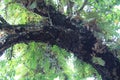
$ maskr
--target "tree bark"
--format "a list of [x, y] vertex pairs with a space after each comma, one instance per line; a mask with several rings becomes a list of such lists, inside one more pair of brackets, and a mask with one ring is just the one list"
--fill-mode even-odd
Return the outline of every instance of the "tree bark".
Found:
[[[0, 42], [0, 55], [2, 55], [5, 50], [11, 46], [18, 43], [25, 43], [33, 41], [37, 42], [41, 42], [48, 43], [52, 45], [56, 45], [69, 51], [74, 53], [76, 57], [92, 65], [98, 72], [102, 77], [102, 80], [120, 80], [120, 63], [118, 59], [110, 52], [108, 47], [105, 45], [103, 45], [102, 46], [100, 42], [99, 44], [97, 39], [94, 35], [93, 32], [92, 32], [85, 27], [83, 26], [79, 26], [73, 25], [69, 18], [66, 18], [66, 16], [58, 12], [50, 5], [42, 5], [42, 6], [38, 6], [36, 9], [35, 7], [34, 12], [40, 15], [50, 17], [51, 21], [52, 21], [52, 25], [46, 25], [46, 23], [35, 24], [31, 25], [6, 25], [4, 24], [0, 25], [0, 29], [7, 32], [7, 36], [5, 37], [3, 42]], [[104, 60], [105, 64], [106, 65], [100, 65], [92, 62], [92, 59], [93, 55], [99, 57]], [[96, 48], [95, 46], [96, 44], [101, 45], [101, 47], [102, 48]], [[43, 14], [42, 10], [44, 9], [49, 12], [49, 16], [45, 11]], [[39, 7], [39, 11], [38, 8], [38, 7]]]

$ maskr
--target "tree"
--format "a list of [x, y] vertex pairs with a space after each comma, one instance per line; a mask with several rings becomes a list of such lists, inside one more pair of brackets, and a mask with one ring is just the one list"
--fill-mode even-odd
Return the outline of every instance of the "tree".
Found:
[[[64, 4], [62, 2], [62, 0], [60, 0], [61, 4], [57, 4], [57, 7], [52, 1], [36, 0], [30, 0], [26, 1], [22, 0], [20, 1], [18, 0], [14, 1], [23, 4], [25, 8], [32, 11], [33, 12], [46, 18], [38, 24], [33, 23], [33, 21], [31, 25], [30, 23], [22, 25], [11, 25], [5, 20], [1, 17], [0, 20], [1, 20], [0, 27], [1, 31], [5, 32], [7, 34], [0, 34], [1, 39], [0, 40], [0, 54], [2, 55], [4, 51], [13, 45], [17, 43], [27, 43], [31, 41], [48, 43], [48, 44], [52, 45], [56, 45], [70, 52], [73, 52], [75, 56], [79, 59], [84, 61], [92, 65], [98, 72], [102, 77], [103, 80], [119, 80], [120, 78], [120, 71], [119, 73], [120, 67], [120, 63], [118, 58], [114, 56], [109, 47], [104, 44], [103, 43], [102, 38], [97, 37], [99, 34], [102, 35], [107, 32], [99, 29], [96, 22], [102, 18], [96, 17], [94, 19], [93, 16], [85, 17], [91, 19], [84, 20], [81, 17], [80, 13], [86, 16], [89, 15], [84, 12], [81, 11], [85, 8], [85, 5], [90, 6], [91, 9], [88, 9], [88, 13], [96, 14], [94, 15], [98, 16], [94, 10], [91, 12], [92, 7], [91, 4], [88, 4], [88, 0], [86, 0], [84, 1], [82, 6], [77, 8], [77, 10], [73, 9], [76, 5], [74, 4], [76, 3], [69, 0], [64, 1], [63, 0]], [[92, 59], [94, 58], [97, 57], [101, 59], [103, 61], [102, 64], [93, 61]], [[62, 4], [65, 5], [67, 5], [67, 10], [65, 14], [63, 10], [60, 10], [65, 6], [61, 6]], [[114, 1], [113, 3], [109, 4], [109, 5], [106, 9], [107, 11], [108, 7], [113, 7], [115, 3]], [[92, 1], [98, 3], [95, 5], [99, 4], [103, 5], [102, 1], [98, 2], [100, 1], [94, 0], [96, 1]], [[100, 10], [99, 9], [98, 7], [98, 13]], [[73, 15], [74, 13], [75, 17]], [[95, 35], [96, 33], [97, 35], [97, 36]], [[109, 22], [109, 17], [108, 20]]]

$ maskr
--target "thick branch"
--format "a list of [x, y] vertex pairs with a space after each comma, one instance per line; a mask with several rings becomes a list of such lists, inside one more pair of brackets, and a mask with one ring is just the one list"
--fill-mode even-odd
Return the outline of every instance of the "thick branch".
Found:
[[[77, 30], [78, 29], [74, 30], [69, 28], [65, 28], [61, 26], [49, 26], [39, 27], [39, 28], [36, 26], [30, 26], [23, 27], [23, 24], [22, 27], [23, 31], [21, 31], [21, 28], [18, 29], [19, 31], [18, 33], [14, 31], [17, 29], [17, 27], [18, 27], [22, 26], [20, 25], [21, 26], [17, 26], [16, 25], [16, 29], [14, 28], [10, 30], [16, 33], [12, 34], [8, 33], [9, 34], [6, 38], [4, 43], [0, 45], [0, 52], [2, 52], [11, 46], [17, 43], [34, 41], [39, 42], [43, 42], [48, 43], [52, 45], [58, 45], [60, 47], [72, 52], [80, 59], [93, 65], [96, 69], [102, 75], [103, 79], [104, 80], [108, 79], [109, 80], [115, 80], [113, 76], [111, 75], [118, 76], [119, 76], [117, 70], [120, 70], [120, 64], [118, 60], [111, 53], [107, 51], [107, 52], [100, 54], [96, 54], [100, 57], [106, 62], [105, 66], [97, 65], [91, 62], [91, 58], [92, 58], [91, 54], [93, 53], [92, 47], [94, 47], [94, 43], [96, 43], [96, 39], [92, 33], [84, 28], [85, 27], [82, 27]], [[111, 73], [114, 71], [116, 71], [116, 74]], [[33, 31], [32, 27], [35, 29]], [[106, 74], [105, 70], [106, 71], [108, 72]], [[104, 69], [105, 71], [103, 71]], [[109, 72], [109, 76], [108, 74]]]

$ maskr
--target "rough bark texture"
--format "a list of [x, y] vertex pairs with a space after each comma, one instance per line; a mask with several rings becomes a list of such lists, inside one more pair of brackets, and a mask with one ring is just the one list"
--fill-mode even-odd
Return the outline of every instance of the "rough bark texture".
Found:
[[[118, 59], [111, 53], [106, 45], [102, 45], [102, 44], [98, 42], [97, 38], [95, 37], [93, 33], [84, 26], [79, 26], [73, 25], [69, 18], [66, 18], [66, 16], [56, 11], [53, 7], [49, 5], [45, 5], [42, 1], [38, 2], [40, 1], [36, 2], [43, 5], [40, 5], [32, 11], [40, 15], [50, 17], [51, 21], [52, 21], [52, 25], [45, 25], [48, 23], [41, 23], [38, 25], [3, 25], [5, 24], [0, 25], [0, 29], [6, 31], [8, 35], [5, 37], [3, 42], [0, 42], [0, 55], [2, 55], [5, 50], [11, 46], [17, 43], [34, 41], [39, 42], [43, 42], [48, 43], [52, 45], [56, 45], [67, 50], [72, 52], [80, 59], [92, 65], [98, 72], [102, 77], [102, 80], [120, 80], [120, 63]], [[92, 60], [93, 55], [99, 57], [105, 61], [105, 65], [104, 66], [97, 64], [93, 63]], [[48, 11], [49, 13], [50, 16], [48, 16]], [[44, 12], [45, 11], [47, 12]]]

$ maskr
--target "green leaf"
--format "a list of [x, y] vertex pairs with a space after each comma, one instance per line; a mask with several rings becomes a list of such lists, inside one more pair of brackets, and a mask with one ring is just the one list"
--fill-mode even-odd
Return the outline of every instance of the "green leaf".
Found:
[[29, 9], [33, 9], [37, 7], [37, 2], [35, 0], [29, 7], [28, 5]]
[[99, 57], [94, 57], [93, 55], [92, 60], [92, 62], [96, 64], [98, 64], [104, 66], [105, 65], [105, 61]]

